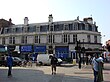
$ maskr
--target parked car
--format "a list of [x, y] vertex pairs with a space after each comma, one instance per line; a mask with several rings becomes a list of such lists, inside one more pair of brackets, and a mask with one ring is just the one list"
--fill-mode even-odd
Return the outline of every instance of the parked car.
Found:
[[[12, 57], [13, 59], [13, 66], [21, 66], [22, 64], [22, 60], [18, 57]], [[7, 66], [6, 56], [5, 58], [4, 56], [0, 58], [0, 66]]]
[[22, 60], [18, 57], [13, 57], [13, 66], [21, 66], [22, 64]]
[[[37, 64], [44, 65], [50, 65], [50, 63], [51, 59], [49, 58], [50, 54], [38, 54], [37, 59]], [[58, 59], [57, 65], [61, 65], [62, 61], [60, 58], [56, 58]]]

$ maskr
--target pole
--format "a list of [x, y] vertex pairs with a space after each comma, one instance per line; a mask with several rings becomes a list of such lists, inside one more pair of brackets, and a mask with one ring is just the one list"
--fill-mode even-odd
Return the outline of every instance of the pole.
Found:
[[[83, 66], [85, 64], [84, 53], [84, 48], [83, 51]], [[84, 38], [83, 40], [83, 49], [84, 47]]]
[[51, 46], [50, 50], [50, 54], [53, 54], [53, 50], [52, 41], [53, 40], [52, 35], [52, 33], [53, 27], [51, 22], [50, 29], [50, 31], [51, 35], [50, 33], [51, 38], [50, 42], [51, 41], [50, 47]]
[[79, 46], [78, 47], [79, 59], [79, 69], [81, 69], [81, 50], [80, 43], [80, 39], [78, 42]]

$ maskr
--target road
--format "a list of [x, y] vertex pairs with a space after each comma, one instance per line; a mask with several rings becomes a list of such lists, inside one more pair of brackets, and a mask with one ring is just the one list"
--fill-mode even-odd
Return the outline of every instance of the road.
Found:
[[[65, 66], [59, 67], [57, 67], [57, 74], [55, 75], [51, 75], [51, 67], [49, 66], [34, 66], [32, 67], [13, 67], [12, 73], [13, 75], [13, 77], [9, 78], [7, 76], [7, 67], [0, 67], [0, 82], [93, 82], [93, 74], [92, 70], [88, 67], [84, 66], [83, 67], [82, 69], [78, 69], [78, 66], [69, 66], [63, 67]], [[105, 70], [104, 73], [104, 79], [105, 77], [107, 78], [103, 80], [106, 80], [103, 82], [110, 82], [109, 78], [110, 74], [108, 71], [110, 70]]]
[[19, 67], [21, 68], [17, 67], [14, 67], [12, 73], [13, 73], [13, 77], [9, 78], [7, 76], [7, 68], [6, 67], [4, 68], [0, 68], [0, 82], [81, 82], [79, 81], [86, 82], [93, 82], [92, 79], [78, 77], [76, 76], [72, 77], [74, 76], [65, 75], [64, 73], [58, 73], [55, 75], [51, 75], [50, 72], [47, 74], [40, 70], [38, 69], [42, 68], [40, 69], [47, 69], [45, 68], [49, 69], [49, 67], [44, 67], [32, 68], [25, 68]]

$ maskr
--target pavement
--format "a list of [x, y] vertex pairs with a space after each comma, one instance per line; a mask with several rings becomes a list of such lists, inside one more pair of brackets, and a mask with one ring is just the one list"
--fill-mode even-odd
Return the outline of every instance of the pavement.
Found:
[[[7, 77], [7, 69], [9, 68], [5, 67], [0, 67], [0, 82], [93, 82], [93, 72], [90, 65], [86, 66], [88, 65], [82, 65], [82, 68], [80, 69], [79, 70], [78, 65], [69, 64], [65, 64], [61, 66], [58, 66], [57, 69], [57, 74], [55, 75], [51, 75], [51, 67], [49, 66], [37, 66], [33, 65], [31, 68], [30, 66], [24, 67], [13, 67], [12, 74], [14, 75], [10, 78]], [[110, 64], [105, 64], [104, 67], [103, 74], [104, 78], [104, 82], [110, 82]]]

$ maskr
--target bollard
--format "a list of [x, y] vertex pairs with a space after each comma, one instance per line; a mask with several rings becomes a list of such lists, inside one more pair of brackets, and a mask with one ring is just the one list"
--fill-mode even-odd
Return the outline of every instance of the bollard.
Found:
[[73, 59], [73, 65], [76, 65], [76, 59]]

